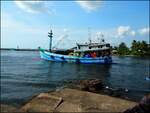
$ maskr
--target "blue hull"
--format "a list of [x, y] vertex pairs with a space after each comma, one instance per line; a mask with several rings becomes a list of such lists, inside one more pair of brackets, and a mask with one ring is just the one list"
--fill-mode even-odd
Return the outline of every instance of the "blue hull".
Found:
[[45, 60], [59, 62], [70, 62], [68, 63], [72, 62], [75, 63], [90, 64], [112, 64], [112, 58], [110, 57], [105, 56], [105, 57], [88, 58], [80, 57], [65, 55], [57, 54], [45, 51], [40, 51], [40, 57]]

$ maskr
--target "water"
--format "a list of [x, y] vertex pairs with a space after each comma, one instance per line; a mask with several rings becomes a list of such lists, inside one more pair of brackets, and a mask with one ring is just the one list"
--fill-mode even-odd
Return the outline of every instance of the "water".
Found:
[[63, 63], [51, 62], [45, 61], [41, 59], [38, 52], [21, 51], [1, 51], [1, 103], [14, 105], [19, 106], [25, 103], [35, 95], [39, 94], [40, 92], [44, 92], [60, 88], [66, 85], [70, 81], [81, 79], [95, 78], [102, 79], [106, 85], [108, 85], [114, 88], [128, 88], [130, 92], [128, 94], [129, 97], [134, 99], [139, 100], [146, 94], [147, 94], [150, 88], [150, 83], [144, 80], [144, 77], [149, 74], [149, 58], [131, 57], [113, 57], [113, 59], [116, 64], [109, 65], [89, 64], [83, 64]]

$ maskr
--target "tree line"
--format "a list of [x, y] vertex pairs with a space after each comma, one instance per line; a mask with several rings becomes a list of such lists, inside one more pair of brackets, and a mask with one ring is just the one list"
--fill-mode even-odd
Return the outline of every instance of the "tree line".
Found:
[[113, 50], [117, 51], [116, 52], [116, 54], [121, 55], [137, 55], [141, 56], [146, 55], [150, 56], [150, 44], [149, 44], [145, 41], [139, 41], [133, 40], [130, 48], [128, 47], [127, 46], [124, 42], [121, 42], [117, 48], [117, 46], [113, 47]]

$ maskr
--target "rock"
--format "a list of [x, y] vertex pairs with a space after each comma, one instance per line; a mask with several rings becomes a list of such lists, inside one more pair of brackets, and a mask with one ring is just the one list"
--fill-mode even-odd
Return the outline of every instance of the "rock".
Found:
[[80, 104], [72, 103], [73, 102], [64, 101], [61, 105], [60, 103], [60, 107], [59, 105], [58, 107], [55, 111], [56, 113], [59, 112], [70, 113], [72, 113], [75, 112], [73, 113], [78, 112], [82, 112], [82, 108], [81, 108]]
[[101, 80], [97, 79], [89, 79], [87, 80], [80, 80], [73, 83], [72, 83], [73, 85], [69, 88], [77, 89], [79, 90], [92, 92], [97, 93], [105, 94], [110, 96], [124, 98], [124, 99], [128, 99], [128, 96], [127, 98], [126, 93], [130, 92], [127, 90], [129, 89], [123, 88], [114, 89], [108, 86], [105, 86], [102, 82]]
[[[141, 104], [145, 104], [150, 105], [150, 92], [148, 95], [144, 96], [142, 100], [140, 102]], [[150, 107], [149, 106], [149, 108], [150, 108]]]
[[[37, 96], [30, 101], [25, 105], [21, 108], [23, 109], [27, 112], [122, 112], [127, 109], [136, 105], [136, 103], [134, 102], [116, 98], [105, 95], [99, 94], [83, 91], [78, 90], [74, 89], [70, 89], [66, 88], [61, 90], [49, 93], [43, 93]], [[60, 100], [64, 100], [62, 101], [60, 103]]]
[[124, 89], [121, 88], [113, 90], [113, 92], [112, 96], [119, 97], [123, 96], [125, 92]]
[[79, 80], [75, 82], [72, 82], [69, 88], [76, 89], [83, 91], [87, 91], [97, 93], [105, 94], [110, 96], [117, 97], [125, 99], [130, 99], [125, 95], [130, 91], [126, 88], [119, 88], [115, 89], [108, 86], [104, 85], [100, 79], [89, 79], [85, 80]]
[[112, 96], [113, 94], [113, 90], [109, 89], [105, 89], [101, 92], [103, 93], [107, 95], [108, 95]]
[[102, 89], [103, 87], [102, 81], [98, 79], [90, 79], [86, 80], [81, 80], [76, 82], [73, 86], [73, 88], [85, 91], [94, 92], [96, 92]]
[[61, 97], [56, 97], [58, 96], [51, 95], [47, 93], [41, 93], [41, 94], [37, 96], [38, 97], [32, 99], [31, 101], [21, 108], [22, 111], [29, 112], [53, 112], [62, 102], [63, 101]]
[[110, 96], [117, 97], [125, 99], [129, 99], [128, 100], [130, 99], [125, 95], [130, 91], [128, 89], [124, 88], [120, 88], [114, 89], [107, 86], [106, 85], [104, 89], [103, 87], [103, 91], [102, 89], [99, 93], [105, 94]]
[[143, 96], [145, 97], [140, 101], [140, 103], [133, 107], [124, 111], [123, 113], [149, 113], [150, 111], [150, 92], [147, 96]]

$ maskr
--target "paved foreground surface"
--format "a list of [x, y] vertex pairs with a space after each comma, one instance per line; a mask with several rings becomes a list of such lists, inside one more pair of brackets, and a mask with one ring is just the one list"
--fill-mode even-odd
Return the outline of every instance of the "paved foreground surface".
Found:
[[70, 89], [66, 88], [59, 91], [48, 93], [42, 93], [40, 94], [36, 97], [31, 100], [20, 109], [21, 111], [30, 112], [122, 112], [129, 108], [131, 108], [137, 104], [137, 103], [126, 100], [121, 99], [104, 95], [94, 93], [83, 91], [78, 90], [74, 89]]

